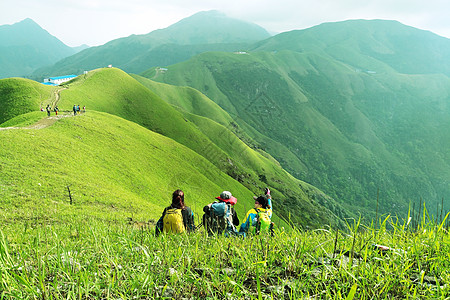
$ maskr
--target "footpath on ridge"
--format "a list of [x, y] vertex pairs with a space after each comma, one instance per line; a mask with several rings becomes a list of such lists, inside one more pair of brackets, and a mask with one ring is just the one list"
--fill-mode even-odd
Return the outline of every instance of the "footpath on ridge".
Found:
[[[35, 123], [31, 125], [23, 127], [0, 127], [0, 132], [1, 130], [22, 129], [42, 129], [48, 127], [52, 125], [58, 120], [62, 118], [68, 117], [72, 117], [74, 116], [72, 112], [68, 111], [64, 112], [60, 112], [63, 114], [43, 118]], [[52, 109], [56, 106], [60, 99], [60, 92], [67, 88], [59, 88], [61, 89], [57, 89], [53, 92], [54, 96], [54, 101], [52, 101], [53, 96], [49, 99]], [[45, 113], [47, 112], [42, 112]]]

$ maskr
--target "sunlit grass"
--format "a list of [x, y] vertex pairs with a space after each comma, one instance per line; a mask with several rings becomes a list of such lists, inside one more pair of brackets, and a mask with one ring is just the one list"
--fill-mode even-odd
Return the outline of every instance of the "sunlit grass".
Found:
[[[138, 228], [121, 221], [109, 222], [87, 219], [65, 224], [47, 224], [17, 223], [4, 229], [0, 237], [0, 265], [1, 275], [0, 288], [3, 297], [14, 298], [123, 299], [165, 298], [170, 299], [204, 298], [235, 299], [378, 299], [445, 299], [449, 294], [449, 239], [445, 229], [432, 223], [421, 226], [418, 231], [413, 232], [395, 223], [389, 216], [380, 228], [376, 229], [363, 226], [357, 222], [350, 224], [347, 231], [322, 230], [286, 232], [278, 229], [274, 237], [264, 236], [241, 238], [207, 237], [202, 230], [193, 234], [155, 237], [153, 228], [144, 227]], [[372, 244], [381, 244], [391, 248], [387, 251], [381, 252]], [[386, 230], [387, 224], [396, 229]]]

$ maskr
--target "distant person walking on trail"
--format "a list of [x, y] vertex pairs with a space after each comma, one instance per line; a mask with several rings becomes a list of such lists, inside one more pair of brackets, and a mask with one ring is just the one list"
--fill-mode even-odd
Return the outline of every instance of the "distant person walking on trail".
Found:
[[50, 117], [50, 114], [51, 110], [50, 105], [47, 105], [46, 109], [48, 117]]
[[57, 107], [59, 106], [55, 106], [54, 110], [56, 117], [58, 114], [59, 108]]
[[80, 115], [80, 105], [77, 105], [76, 110], [78, 115], [79, 113]]
[[75, 116], [77, 113], [77, 109], [75, 103], [73, 106], [73, 112]]
[[236, 227], [240, 223], [236, 212], [233, 206], [237, 203], [237, 199], [232, 196], [231, 192], [227, 191], [223, 191], [220, 195], [221, 196], [214, 198], [218, 200], [206, 205], [203, 209], [204, 213], [203, 218], [203, 224], [209, 235], [215, 234], [236, 235], [237, 231]]
[[156, 229], [155, 233], [156, 237], [162, 233], [181, 233], [190, 232], [195, 230], [194, 215], [191, 209], [185, 205], [184, 200], [184, 192], [179, 189], [174, 191], [172, 195], [172, 202], [170, 206], [165, 208], [161, 216], [156, 225]]
[[86, 111], [86, 106], [83, 106], [83, 113], [87, 112]]
[[244, 223], [241, 224], [239, 232], [242, 233], [248, 233], [257, 234], [265, 232], [269, 233], [273, 233], [273, 222], [271, 222], [272, 212], [272, 204], [270, 191], [267, 187], [265, 190], [265, 195], [254, 196], [255, 202], [255, 207], [248, 211], [246, 215]]

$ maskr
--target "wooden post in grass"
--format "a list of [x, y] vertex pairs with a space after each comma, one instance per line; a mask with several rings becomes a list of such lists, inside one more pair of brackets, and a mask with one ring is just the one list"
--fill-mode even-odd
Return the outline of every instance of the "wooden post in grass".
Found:
[[70, 205], [72, 205], [73, 202], [70, 189], [70, 185], [67, 185], [67, 189], [69, 194], [70, 201]]
[[419, 208], [418, 217], [417, 224], [418, 226], [416, 231], [418, 231], [421, 223], [421, 215], [422, 201], [422, 197], [420, 197], [420, 201]]
[[439, 215], [439, 203], [437, 199], [436, 204], [437, 208], [436, 206], [436, 213], [435, 224], [436, 228], [438, 226], [439, 218], [438, 219]]
[[349, 264], [351, 268], [353, 265], [354, 251], [356, 240], [357, 233], [358, 229], [358, 227], [356, 227], [355, 230], [353, 237], [353, 240], [351, 249], [349, 259], [350, 259]]
[[377, 189], [377, 196], [376, 211], [375, 227], [375, 229], [377, 228], [378, 218], [378, 214], [379, 198], [379, 186]]
[[335, 256], [337, 248], [338, 240], [339, 229], [336, 229], [336, 234], [334, 243], [333, 258], [334, 260], [335, 258]]

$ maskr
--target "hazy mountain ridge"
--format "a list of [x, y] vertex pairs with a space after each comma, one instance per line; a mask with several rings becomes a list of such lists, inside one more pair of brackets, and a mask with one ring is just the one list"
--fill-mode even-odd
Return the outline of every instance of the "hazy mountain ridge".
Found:
[[228, 17], [224, 14], [218, 11], [204, 11], [195, 14], [190, 17], [183, 19], [176, 23], [164, 29], [156, 30], [146, 35], [140, 37], [144, 39], [159, 40], [165, 43], [183, 44], [181, 45], [194, 44], [200, 44], [239, 43], [246, 43], [258, 41], [269, 37], [270, 35], [265, 29], [255, 24]]
[[290, 50], [300, 52], [310, 52], [327, 55], [363, 71], [369, 71], [380, 72], [386, 70], [379, 64], [382, 62], [401, 73], [412, 74], [419, 74], [442, 73], [450, 77], [450, 64], [446, 63], [450, 60], [450, 39], [439, 36], [431, 32], [404, 25], [397, 21], [379, 20], [351, 20], [342, 22], [326, 23], [303, 30], [296, 30], [283, 33], [258, 43], [251, 49], [255, 51], [271, 51]]
[[72, 48], [66, 45], [43, 29], [31, 19], [26, 19], [12, 25], [4, 25], [0, 26], [0, 78], [19, 76], [28, 76], [36, 69], [43, 66], [52, 64], [65, 57], [75, 54], [79, 48]]
[[[216, 11], [208, 11], [195, 14], [163, 29], [159, 29], [143, 35], [133, 35], [111, 41], [102, 46], [92, 47], [59, 62], [53, 66], [40, 69], [33, 74], [37, 77], [47, 74], [73, 73], [80, 74], [84, 71], [106, 66], [111, 64], [128, 72], [139, 73], [153, 66], [163, 66], [183, 61], [197, 54], [208, 51], [234, 51], [241, 50], [256, 41], [264, 39], [270, 36], [265, 29], [256, 25], [228, 17]], [[170, 55], [165, 55], [164, 47]]]

